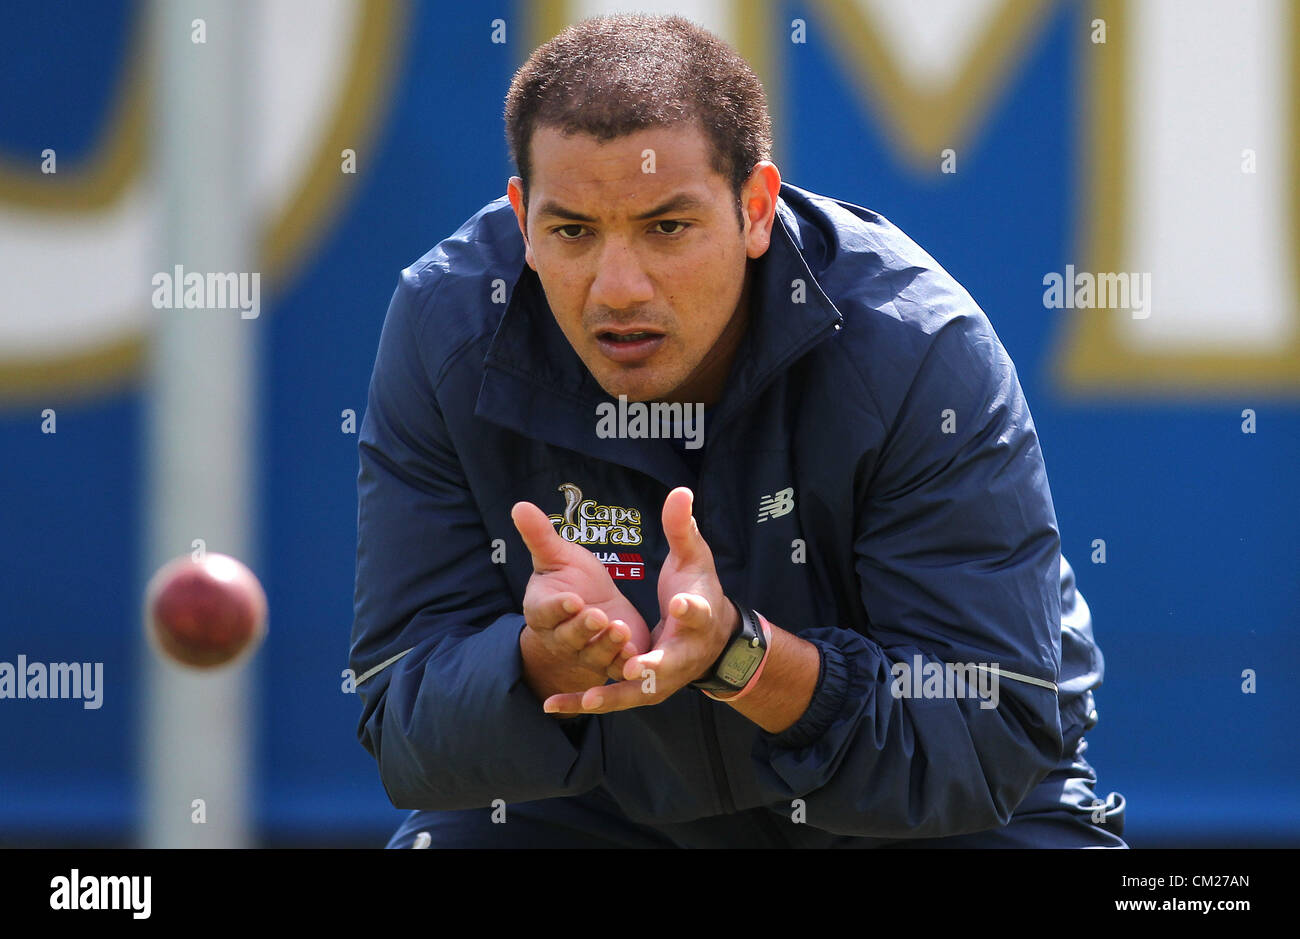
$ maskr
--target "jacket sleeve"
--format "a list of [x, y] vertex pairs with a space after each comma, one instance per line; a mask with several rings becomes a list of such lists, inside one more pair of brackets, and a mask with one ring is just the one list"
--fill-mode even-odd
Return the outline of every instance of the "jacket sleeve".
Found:
[[384, 788], [395, 807], [435, 810], [487, 807], [498, 797], [508, 803], [576, 794], [594, 787], [601, 779], [600, 724], [586, 717], [562, 722], [545, 714], [523, 680], [518, 638], [525, 621], [512, 599], [449, 435], [421, 354], [422, 325], [414, 303], [428, 291], [415, 292], [407, 274], [394, 295], [384, 322], [359, 440], [357, 567], [350, 662], [363, 708], [358, 733], [362, 744], [377, 760]]
[[[985, 830], [1005, 824], [1023, 799], [1060, 759], [1062, 739], [1056, 690], [1060, 658], [1060, 541], [1039, 442], [1013, 365], [983, 314], [957, 316], [938, 328], [874, 464], [860, 468], [855, 484], [855, 569], [868, 623], [863, 631], [831, 627], [799, 632], [820, 650], [821, 670], [811, 704], [797, 723], [779, 734], [760, 733], [755, 755], [765, 780], [785, 798], [805, 798], [807, 824], [836, 833], [893, 838], [933, 837]], [[924, 677], [927, 663], [985, 667], [987, 696], [955, 682], [938, 696], [916, 695], [918, 655]]]

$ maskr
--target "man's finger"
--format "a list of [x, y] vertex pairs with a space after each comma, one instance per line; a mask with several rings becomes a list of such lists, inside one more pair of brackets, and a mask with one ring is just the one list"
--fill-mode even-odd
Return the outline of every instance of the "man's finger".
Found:
[[[622, 677], [629, 680], [641, 676], [643, 671], [648, 669], [671, 681], [681, 671], [699, 671], [690, 662], [682, 659], [687, 650], [697, 647], [699, 639], [709, 635], [713, 627], [713, 612], [708, 600], [697, 594], [683, 592], [673, 596], [668, 605], [669, 620], [661, 624], [665, 630], [671, 629], [671, 640], [665, 645], [657, 645], [646, 652], [629, 658], [624, 665]], [[688, 675], [686, 680], [692, 680], [697, 676]], [[692, 631], [698, 631], [699, 637], [691, 635]]]
[[[619, 682], [624, 679], [624, 665], [630, 658], [640, 652], [629, 639], [617, 653], [614, 659], [608, 666], [606, 672], [608, 678]], [[630, 633], [630, 628], [621, 620], [615, 620], [614, 623], [628, 628]]]
[[624, 646], [630, 633], [627, 625], [616, 622], [611, 624], [589, 641], [587, 645], [579, 654], [578, 659], [581, 664], [595, 671], [604, 671], [608, 669]]
[[646, 671], [653, 672], [657, 676], [664, 671], [664, 661], [666, 654], [666, 650], [662, 648], [655, 648], [643, 654], [631, 656], [624, 664], [621, 677], [626, 680], [634, 680], [643, 678]]
[[624, 679], [624, 671], [625, 663], [636, 653], [633, 647], [629, 644], [625, 644], [619, 652], [612, 663], [607, 667], [606, 671], [607, 677], [616, 681], [620, 681]]
[[712, 624], [713, 610], [708, 600], [698, 594], [688, 593], [679, 593], [670, 600], [668, 612], [680, 625], [690, 629], [708, 629]]
[[610, 625], [607, 615], [598, 608], [588, 606], [582, 613], [567, 620], [556, 627], [553, 634], [557, 642], [574, 652], [582, 652], [592, 640]]
[[607, 713], [656, 704], [666, 697], [662, 692], [647, 693], [645, 681], [635, 680], [589, 688], [584, 692], [553, 695], [542, 702], [546, 713], [575, 714]]
[[526, 596], [523, 610], [527, 625], [534, 630], [552, 630], [573, 617], [583, 609], [584, 603], [576, 593], [566, 592], [547, 596], [539, 601], [533, 602]]
[[512, 506], [511, 517], [532, 557], [535, 572], [541, 573], [554, 570], [562, 566], [569, 544], [560, 538], [547, 515], [532, 503], [521, 501]]
[[703, 538], [693, 517], [693, 493], [688, 487], [677, 487], [668, 494], [662, 510], [662, 526], [671, 552], [686, 561], [711, 559], [711, 554]]

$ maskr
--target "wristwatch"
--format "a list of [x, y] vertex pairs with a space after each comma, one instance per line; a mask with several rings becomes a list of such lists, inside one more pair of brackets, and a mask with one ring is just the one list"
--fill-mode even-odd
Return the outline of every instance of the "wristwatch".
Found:
[[768, 651], [768, 644], [756, 612], [740, 606], [728, 598], [739, 614], [739, 628], [702, 679], [691, 682], [692, 686], [706, 692], [731, 694], [742, 691], [759, 670]]

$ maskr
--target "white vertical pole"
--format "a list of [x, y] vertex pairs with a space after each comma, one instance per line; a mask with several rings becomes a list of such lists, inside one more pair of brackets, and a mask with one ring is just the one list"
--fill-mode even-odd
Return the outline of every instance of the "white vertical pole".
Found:
[[[209, 550], [235, 555], [255, 570], [252, 482], [254, 423], [255, 357], [262, 318], [242, 318], [237, 298], [222, 309], [159, 309], [154, 312], [148, 386], [145, 577], [169, 558], [190, 553], [196, 538]], [[154, 0], [150, 8], [154, 63], [154, 170], [163, 194], [164, 237], [156, 254], [158, 271], [174, 277], [176, 264], [186, 272], [252, 274], [255, 261], [254, 219], [250, 203], [253, 142], [249, 138], [250, 5], [240, 0], [213, 3], [190, 0]], [[143, 732], [145, 794], [143, 842], [144, 847], [241, 847], [250, 845], [251, 715], [247, 666], [198, 674], [161, 661], [142, 643], [147, 684]], [[185, 284], [174, 283], [177, 307]]]

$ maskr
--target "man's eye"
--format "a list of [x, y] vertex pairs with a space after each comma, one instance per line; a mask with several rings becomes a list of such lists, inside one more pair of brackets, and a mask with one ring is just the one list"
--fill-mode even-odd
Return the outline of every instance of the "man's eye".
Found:
[[[574, 224], [557, 227], [554, 231], [560, 234], [561, 240], [572, 241], [576, 240], [581, 237], [583, 230], [583, 226]], [[563, 233], [570, 232], [572, 236]]]
[[660, 231], [661, 234], [668, 235], [675, 235], [679, 234], [691, 226], [687, 223], [675, 220], [666, 220], [656, 223], [656, 226], [678, 226], [677, 230], [673, 231]]

